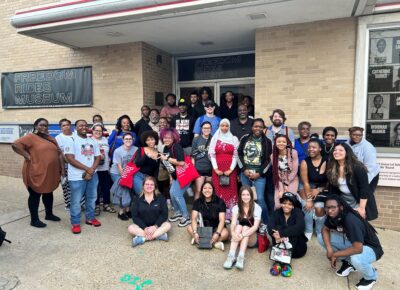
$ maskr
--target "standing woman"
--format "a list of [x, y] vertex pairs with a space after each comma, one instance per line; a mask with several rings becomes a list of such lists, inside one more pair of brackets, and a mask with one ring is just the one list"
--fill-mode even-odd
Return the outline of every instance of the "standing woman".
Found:
[[146, 241], [157, 240], [168, 241], [168, 237], [167, 233], [171, 228], [171, 224], [167, 221], [168, 215], [168, 210], [165, 198], [158, 192], [155, 178], [151, 176], [146, 176], [143, 182], [142, 191], [139, 196], [135, 196], [133, 200], [131, 209], [133, 224], [128, 227], [128, 232], [133, 236], [132, 243], [132, 247], [142, 244]]
[[364, 129], [360, 127], [349, 127], [350, 138], [349, 143], [355, 155], [357, 156], [358, 160], [362, 162], [366, 168], [368, 173], [368, 181], [370, 189], [371, 194], [375, 194], [374, 193], [378, 184], [379, 178], [380, 167], [377, 161], [376, 150], [374, 146], [369, 142], [363, 138]]
[[[131, 133], [125, 133], [123, 136], [123, 146], [120, 146], [114, 153], [113, 159], [113, 163], [110, 169], [111, 178], [114, 183], [113, 187], [119, 180], [127, 163], [131, 160], [137, 149], [137, 147], [132, 145], [133, 143], [133, 137]], [[125, 221], [129, 219], [130, 215], [129, 206], [131, 201], [130, 192], [131, 191], [127, 188], [119, 186], [117, 192], [113, 192], [114, 194], [113, 203], [119, 205], [120, 207], [118, 215], [118, 218]]]
[[[209, 150], [209, 154], [213, 168], [212, 179], [214, 185], [218, 196], [223, 199], [227, 207], [226, 219], [230, 222], [233, 208], [237, 203], [238, 201], [237, 190], [237, 176], [236, 167], [237, 163], [239, 142], [236, 136], [233, 136], [230, 130], [230, 123], [228, 119], [223, 119], [220, 123], [219, 128], [211, 140]], [[222, 175], [229, 176], [229, 185], [221, 185], [220, 180]]]
[[321, 154], [321, 150], [322, 150], [320, 141], [317, 135], [312, 135], [308, 145], [308, 157], [301, 162], [300, 171], [300, 175], [304, 186], [304, 190], [300, 192], [302, 200], [302, 204], [305, 215], [305, 234], [309, 241], [310, 240], [313, 232], [313, 216], [315, 211], [316, 221], [316, 228], [315, 228], [317, 235], [321, 234], [321, 230], [325, 219], [324, 203], [317, 198], [320, 193], [327, 189], [327, 184], [328, 182], [326, 173], [327, 171], [327, 157], [323, 157]]
[[[169, 209], [171, 205], [171, 200], [169, 192], [170, 186], [170, 176], [167, 170], [162, 162], [159, 162], [159, 167], [157, 176], [156, 181], [157, 179], [157, 185], [159, 190], [163, 195], [166, 198]], [[161, 131], [166, 128], [170, 128], [170, 125], [166, 117], [161, 117], [159, 121], [159, 127], [160, 131]], [[163, 152], [165, 147], [163, 143], [162, 142], [158, 142], [157, 148], [158, 152]], [[159, 139], [160, 141], [160, 133], [158, 133]]]
[[109, 172], [110, 164], [109, 151], [109, 147], [107, 139], [104, 135], [104, 126], [100, 123], [96, 123], [91, 127], [92, 134], [92, 138], [99, 145], [101, 157], [100, 162], [97, 168], [97, 171], [99, 183], [98, 197], [96, 201], [95, 215], [100, 215], [100, 207], [101, 201], [103, 204], [103, 211], [114, 213], [116, 212], [114, 208], [110, 205], [110, 189], [112, 185], [111, 178]]
[[205, 120], [201, 126], [201, 134], [193, 139], [192, 146], [192, 150], [191, 155], [193, 163], [200, 176], [195, 180], [195, 192], [194, 199], [197, 200], [200, 196], [201, 188], [205, 181], [211, 181], [212, 169], [212, 165], [208, 155], [209, 147], [211, 139], [211, 123]]
[[298, 170], [298, 156], [297, 151], [293, 149], [292, 144], [287, 136], [280, 134], [276, 134], [273, 149], [272, 160], [273, 180], [275, 188], [275, 209], [280, 208], [280, 199], [285, 192], [297, 193], [298, 187], [299, 182], [297, 174]]
[[159, 163], [159, 157], [160, 155], [157, 149], [159, 138], [157, 132], [153, 131], [144, 131], [141, 136], [141, 143], [145, 146], [140, 150], [136, 154], [135, 162], [136, 166], [141, 169], [134, 175], [134, 180], [133, 182], [134, 186], [134, 190], [136, 194], [140, 194], [142, 191], [143, 182], [146, 176], [151, 176], [155, 177], [158, 173]]
[[52, 221], [60, 221], [60, 218], [53, 214], [53, 191], [59, 186], [61, 175], [65, 176], [64, 162], [63, 157], [56, 140], [49, 135], [48, 130], [48, 121], [43, 118], [38, 118], [33, 125], [34, 129], [33, 133], [24, 136], [16, 140], [11, 146], [14, 151], [25, 159], [22, 171], [23, 179], [24, 183], [27, 188], [29, 193], [28, 204], [31, 217], [31, 226], [41, 228], [47, 225], [39, 220], [38, 210], [41, 196], [44, 205], [46, 214], [45, 219]]
[[[247, 247], [251, 248], [257, 246], [257, 236], [256, 232], [260, 225], [262, 209], [254, 200], [254, 194], [249, 186], [242, 186], [239, 191], [239, 199], [238, 204], [234, 206], [232, 212], [231, 235], [232, 235], [230, 249], [228, 256], [223, 266], [226, 269], [231, 269], [235, 263], [235, 267], [241, 270], [244, 268], [244, 257]], [[236, 258], [236, 251], [239, 246], [239, 252]]]
[[344, 143], [335, 145], [333, 153], [333, 158], [330, 159], [328, 163], [327, 175], [329, 183], [329, 194], [339, 194], [345, 202], [359, 213], [361, 217], [365, 218], [369, 221], [376, 219], [378, 216], [378, 211], [374, 195], [369, 186], [367, 170], [363, 163], [359, 161], [351, 148], [348, 144]]
[[323, 157], [327, 157], [329, 160], [329, 158], [333, 151], [334, 145], [335, 145], [338, 133], [337, 129], [334, 127], [330, 126], [323, 128], [323, 132], [322, 134], [324, 143], [322, 147], [321, 154]]
[[129, 116], [127, 115], [123, 115], [118, 118], [116, 126], [116, 129], [113, 130], [108, 140], [109, 148], [110, 148], [109, 155], [109, 156], [112, 162], [113, 159], [114, 151], [118, 148], [124, 144], [122, 139], [125, 133], [130, 133], [133, 137], [133, 145], [137, 144], [136, 143], [137, 138], [135, 133], [134, 132], [134, 125]]
[[190, 224], [191, 222], [184, 197], [183, 196], [184, 193], [190, 185], [190, 184], [182, 188], [181, 187], [177, 179], [176, 168], [178, 166], [182, 166], [185, 164], [184, 159], [185, 158], [183, 149], [179, 143], [180, 140], [179, 135], [175, 128], [164, 128], [160, 133], [160, 137], [164, 146], [163, 153], [160, 158], [166, 168], [170, 174], [172, 179], [170, 191], [170, 194], [172, 205], [174, 212], [173, 216], [169, 218], [169, 222], [174, 222], [180, 220], [178, 227], [184, 227]]

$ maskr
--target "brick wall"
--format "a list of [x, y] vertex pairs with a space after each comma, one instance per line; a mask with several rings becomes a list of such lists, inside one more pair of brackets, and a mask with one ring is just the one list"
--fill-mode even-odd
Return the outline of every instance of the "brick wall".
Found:
[[[144, 104], [154, 107], [155, 103], [155, 92], [162, 92], [165, 97], [168, 93], [172, 92], [172, 59], [171, 55], [148, 44], [144, 43], [142, 45], [143, 77], [143, 90]], [[161, 63], [157, 63], [157, 55], [161, 56]]]
[[0, 144], [0, 175], [4, 176], [17, 177], [22, 177], [21, 171], [22, 169], [23, 160], [24, 160], [22, 156], [16, 154], [12, 149], [10, 144]]
[[399, 188], [391, 187], [378, 187], [375, 194], [377, 203], [378, 204], [379, 218], [372, 224], [377, 227], [390, 229], [400, 231], [400, 199]]
[[256, 76], [255, 80], [256, 106], [256, 115], [267, 118], [274, 108], [282, 108], [288, 116], [288, 125], [295, 128], [300, 121], [308, 120], [316, 127], [322, 127], [329, 125], [348, 128], [352, 121], [356, 35], [356, 19], [341, 19], [260, 29], [256, 30]]

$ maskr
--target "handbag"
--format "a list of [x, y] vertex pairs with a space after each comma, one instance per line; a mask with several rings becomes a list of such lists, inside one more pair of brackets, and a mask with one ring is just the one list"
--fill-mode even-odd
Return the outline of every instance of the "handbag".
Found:
[[266, 233], [260, 234], [260, 232], [257, 236], [258, 250], [259, 253], [261, 253], [265, 252], [268, 248], [269, 244], [269, 240]]
[[158, 181], [163, 181], [168, 180], [170, 176], [168, 171], [167, 170], [163, 165], [164, 164], [160, 163], [158, 174]]
[[213, 228], [208, 226], [206, 227], [204, 226], [204, 222], [202, 216], [202, 215], [199, 211], [199, 226], [197, 230], [199, 237], [199, 241], [198, 248], [201, 249], [212, 249], [211, 239], [212, 239], [213, 232]]
[[[184, 160], [185, 164], [182, 166], [176, 166], [176, 176], [181, 188], [183, 188], [190, 184], [191, 182], [200, 176], [199, 174], [195, 168], [191, 160], [190, 156], [184, 155]], [[171, 152], [172, 158], [174, 150], [172, 145]]]
[[12, 242], [4, 237], [6, 237], [6, 232], [1, 229], [1, 226], [0, 229], [0, 246], [2, 245], [5, 240], [7, 242], [10, 243]]
[[292, 255], [292, 250], [287, 248], [287, 246], [286, 242], [282, 242], [278, 244], [277, 244], [271, 248], [271, 250], [269, 258], [274, 261], [286, 264], [290, 264], [291, 263]]
[[229, 186], [230, 184], [230, 176], [222, 175], [220, 175], [219, 178], [219, 182], [220, 186]]
[[[140, 167], [136, 166], [135, 162], [134, 164], [134, 159], [136, 158], [137, 150], [134, 155], [133, 155], [131, 159], [126, 165], [121, 176], [119, 183], [122, 186], [131, 189], [133, 188], [133, 178], [134, 174], [140, 170]], [[144, 148], [142, 146], [141, 150], [141, 154], [145, 153], [144, 152]]]

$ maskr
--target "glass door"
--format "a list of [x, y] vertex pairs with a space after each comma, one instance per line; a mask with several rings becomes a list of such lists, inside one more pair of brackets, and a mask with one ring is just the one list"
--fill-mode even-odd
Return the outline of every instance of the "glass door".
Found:
[[215, 102], [219, 103], [219, 97], [216, 96], [216, 83], [214, 82], [195, 82], [191, 83], [182, 83], [178, 84], [177, 89], [178, 99], [183, 98], [190, 102], [189, 98], [191, 93], [191, 92], [195, 91], [199, 92], [202, 87], [208, 87], [211, 91], [213, 95]]
[[[246, 99], [246, 101], [250, 100], [252, 106], [254, 109], [254, 105], [255, 87], [254, 80], [244, 80], [240, 81], [218, 82], [217, 86], [218, 100], [220, 105], [225, 101], [224, 98], [226, 92], [230, 90], [233, 94], [235, 103], [240, 104]], [[253, 116], [255, 112], [251, 112]]]

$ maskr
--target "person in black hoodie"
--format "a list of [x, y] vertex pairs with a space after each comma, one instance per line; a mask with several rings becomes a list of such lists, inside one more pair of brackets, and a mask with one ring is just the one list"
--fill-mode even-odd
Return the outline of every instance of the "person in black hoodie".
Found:
[[262, 133], [265, 126], [264, 119], [258, 118], [253, 120], [252, 133], [245, 135], [241, 138], [238, 150], [238, 156], [240, 161], [239, 165], [241, 169], [240, 179], [243, 185], [249, 186], [253, 186], [256, 188], [257, 202], [262, 209], [262, 221], [264, 225], [262, 225], [261, 232], [265, 231], [265, 226], [268, 222], [268, 211], [264, 197], [264, 193], [266, 184], [266, 179], [265, 175], [268, 169], [271, 160], [270, 158], [272, 151], [272, 142]]
[[[288, 249], [291, 248], [292, 252], [292, 258], [301, 258], [307, 253], [307, 239], [304, 234], [305, 226], [304, 216], [299, 202], [296, 196], [293, 193], [287, 192], [279, 199], [282, 207], [274, 211], [269, 221], [268, 228], [268, 232], [272, 239], [273, 245], [283, 242]], [[282, 264], [276, 261], [271, 268], [270, 273], [275, 276], [281, 274], [282, 276], [289, 277], [292, 275], [292, 269], [290, 264]]]
[[128, 227], [128, 232], [133, 236], [132, 243], [132, 247], [142, 244], [146, 241], [159, 240], [168, 241], [168, 237], [167, 233], [171, 228], [171, 224], [167, 221], [168, 215], [168, 207], [165, 198], [157, 191], [157, 183], [154, 177], [148, 176], [144, 179], [142, 192], [139, 196], [135, 196], [133, 199], [131, 208], [133, 224]]

